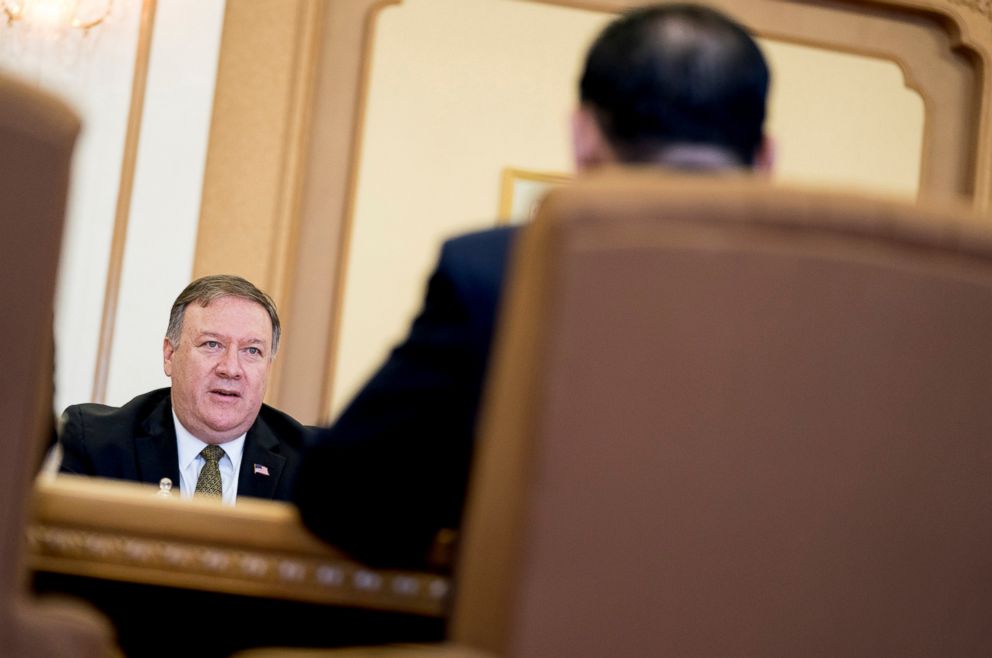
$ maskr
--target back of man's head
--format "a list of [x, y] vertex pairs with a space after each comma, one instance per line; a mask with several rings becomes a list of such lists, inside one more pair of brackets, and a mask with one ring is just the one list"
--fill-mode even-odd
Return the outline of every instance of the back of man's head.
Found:
[[591, 47], [580, 83], [580, 97], [583, 107], [591, 113], [617, 160], [630, 163], [658, 161], [668, 148], [688, 146], [716, 147], [728, 153], [740, 166], [751, 167], [762, 144], [769, 71], [762, 53], [748, 32], [734, 21], [712, 9], [690, 4], [667, 4], [631, 11], [608, 26]]

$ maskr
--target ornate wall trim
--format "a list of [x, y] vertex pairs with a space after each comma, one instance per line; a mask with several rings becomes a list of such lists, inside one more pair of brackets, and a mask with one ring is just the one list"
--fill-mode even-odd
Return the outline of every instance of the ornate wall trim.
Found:
[[157, 0], [142, 0], [135, 65], [132, 81], [130, 108], [125, 136], [123, 157], [105, 287], [103, 310], [98, 342], [91, 399], [95, 402], [105, 402], [106, 398], [118, 303], [129, 219], [146, 89], [153, 31]]

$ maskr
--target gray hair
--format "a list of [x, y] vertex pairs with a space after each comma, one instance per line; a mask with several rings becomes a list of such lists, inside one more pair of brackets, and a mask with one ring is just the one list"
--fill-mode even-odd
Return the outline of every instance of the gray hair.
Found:
[[210, 275], [198, 279], [189, 284], [177, 297], [171, 309], [166, 337], [174, 347], [179, 344], [185, 311], [190, 303], [197, 302], [201, 307], [205, 307], [215, 300], [224, 297], [235, 297], [254, 302], [263, 307], [268, 314], [272, 324], [272, 358], [277, 354], [281, 331], [281, 327], [276, 307], [271, 297], [243, 278], [235, 275]]

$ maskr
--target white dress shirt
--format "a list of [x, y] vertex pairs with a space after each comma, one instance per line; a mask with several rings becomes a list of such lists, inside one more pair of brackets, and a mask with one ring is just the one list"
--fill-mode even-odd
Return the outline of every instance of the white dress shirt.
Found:
[[[193, 496], [201, 469], [207, 461], [199, 454], [208, 444], [193, 436], [181, 423], [173, 410], [173, 417], [176, 431], [180, 476], [180, 493], [182, 497], [188, 498]], [[225, 453], [218, 464], [222, 482], [222, 502], [233, 506], [236, 502], [239, 475], [246, 433], [236, 438], [219, 445]]]

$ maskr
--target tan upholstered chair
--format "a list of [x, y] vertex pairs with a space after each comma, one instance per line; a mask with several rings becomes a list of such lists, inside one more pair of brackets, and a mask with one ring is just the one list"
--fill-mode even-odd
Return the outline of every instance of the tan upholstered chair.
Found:
[[551, 194], [522, 242], [504, 321], [481, 440], [458, 579], [451, 646], [392, 654], [386, 648], [312, 655], [394, 656], [485, 655], [536, 658], [635, 657], [992, 656], [992, 348], [992, 224], [950, 213], [869, 199], [776, 189], [745, 179], [670, 179], [650, 171], [608, 174]]
[[4, 457], [0, 465], [0, 653], [11, 658], [71, 656], [81, 658], [108, 654], [110, 628], [91, 611], [67, 603], [45, 604], [30, 600], [26, 592], [26, 572], [23, 565], [24, 530], [30, 490], [42, 445], [51, 432], [52, 370], [51, 366], [53, 298], [65, 207], [70, 159], [79, 124], [74, 114], [60, 102], [0, 74], [0, 282], [0, 307], [3, 317], [0, 327], [0, 346], [3, 375], [0, 381], [0, 448]]

